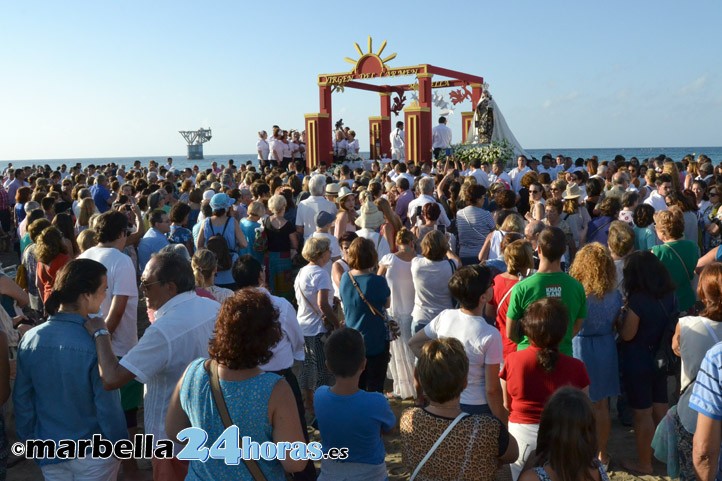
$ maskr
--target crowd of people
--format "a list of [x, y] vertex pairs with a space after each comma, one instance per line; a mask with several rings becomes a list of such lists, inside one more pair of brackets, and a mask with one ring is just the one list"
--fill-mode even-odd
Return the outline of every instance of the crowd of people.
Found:
[[[128, 439], [141, 430], [160, 439], [172, 439], [187, 426], [203, 428], [212, 444], [231, 423], [256, 442], [307, 442], [315, 429], [324, 449], [347, 448], [346, 459], [253, 461], [231, 466], [220, 459], [187, 462], [174, 457], [152, 459], [153, 480], [270, 479], [387, 480], [383, 434], [400, 430], [404, 465], [414, 480], [606, 480], [610, 465], [637, 475], [652, 474], [655, 454], [681, 479], [715, 479], [722, 433], [722, 172], [707, 157], [587, 160], [545, 154], [541, 160], [519, 156], [509, 171], [503, 161], [462, 163], [438, 147], [435, 161], [421, 164], [401, 158], [369, 161], [366, 168], [343, 160], [348, 152], [359, 150], [353, 131], [337, 131], [338, 164], [305, 167], [302, 135], [274, 127], [271, 144], [265, 131], [259, 132], [258, 163], [177, 169], [169, 157], [164, 164], [8, 167], [0, 189], [1, 236], [18, 251], [16, 276], [0, 275], [0, 347], [10, 354], [0, 358], [0, 402], [11, 399], [18, 439], [89, 439], [96, 433], [111, 441]], [[36, 459], [46, 479], [113, 479], [140, 476], [134, 459]], [[633, 425], [637, 455], [612, 461], [609, 452], [612, 399], [622, 422]], [[0, 440], [0, 479], [4, 479], [9, 444], [4, 434]], [[395, 399], [414, 400], [397, 420], [389, 401]]]

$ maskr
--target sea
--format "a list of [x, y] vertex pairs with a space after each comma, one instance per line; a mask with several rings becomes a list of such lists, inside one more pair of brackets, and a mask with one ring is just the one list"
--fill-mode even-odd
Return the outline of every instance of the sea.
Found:
[[[168, 154], [153, 156], [78, 158], [19, 160], [10, 160], [0, 161], [0, 172], [3, 172], [10, 162], [14, 167], [25, 166], [43, 166], [47, 165], [53, 168], [65, 164], [69, 167], [79, 163], [84, 167], [90, 164], [101, 165], [112, 163], [128, 167], [132, 166], [134, 161], [139, 160], [146, 166], [150, 160], [157, 160], [161, 165], [165, 165], [167, 157], [172, 157], [174, 167], [181, 169], [197, 165], [201, 168], [209, 168], [212, 162], [216, 162], [220, 165], [226, 165], [229, 159], [233, 159], [236, 165], [245, 164], [248, 160], [256, 164], [256, 153], [249, 154], [207, 154], [203, 160], [188, 160], [185, 155], [174, 155]], [[684, 156], [689, 155], [696, 157], [701, 154], [705, 154], [712, 159], [714, 165], [722, 163], [722, 147], [625, 147], [621, 148], [559, 148], [525, 149], [527, 153], [539, 159], [547, 152], [554, 157], [559, 154], [575, 159], [580, 158], [588, 158], [595, 154], [600, 160], [612, 160], [617, 155], [621, 155], [628, 159], [635, 156], [641, 161], [648, 158], [658, 157], [661, 153], [676, 161], [680, 161]], [[361, 157], [368, 158], [369, 153], [360, 152]]]

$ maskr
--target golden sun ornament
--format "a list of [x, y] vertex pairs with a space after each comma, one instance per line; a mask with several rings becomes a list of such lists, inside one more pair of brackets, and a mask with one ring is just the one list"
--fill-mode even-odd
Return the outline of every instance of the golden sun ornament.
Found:
[[380, 74], [386, 70], [386, 63], [394, 59], [398, 55], [394, 52], [383, 59], [381, 56], [388, 42], [383, 41], [378, 51], [374, 53], [373, 48], [373, 39], [369, 35], [367, 52], [365, 54], [358, 43], [354, 43], [355, 48], [360, 57], [357, 60], [346, 56], [343, 60], [355, 66], [352, 71], [357, 74]]

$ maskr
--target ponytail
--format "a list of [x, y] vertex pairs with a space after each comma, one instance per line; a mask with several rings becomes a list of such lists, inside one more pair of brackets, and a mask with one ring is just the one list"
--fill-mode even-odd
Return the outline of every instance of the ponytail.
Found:
[[60, 304], [60, 296], [58, 291], [53, 290], [45, 301], [44, 306], [48, 314], [52, 315], [56, 314], [59, 308]]
[[537, 356], [537, 361], [544, 371], [549, 373], [553, 371], [557, 362], [559, 357], [559, 353], [558, 349], [552, 348], [543, 348], [538, 351]]
[[88, 259], [76, 259], [71, 261], [61, 268], [56, 277], [52, 291], [45, 303], [45, 308], [49, 314], [56, 314], [61, 304], [75, 304], [81, 295], [94, 293], [101, 287], [103, 278], [107, 273], [107, 269], [100, 263], [96, 261]]

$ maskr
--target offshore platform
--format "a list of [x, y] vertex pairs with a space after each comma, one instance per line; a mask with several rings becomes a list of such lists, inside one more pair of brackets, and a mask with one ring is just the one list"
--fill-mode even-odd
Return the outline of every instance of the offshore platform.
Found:
[[196, 131], [179, 131], [179, 132], [187, 142], [187, 159], [194, 160], [201, 160], [204, 158], [203, 153], [203, 144], [212, 139], [211, 129], [200, 128]]

